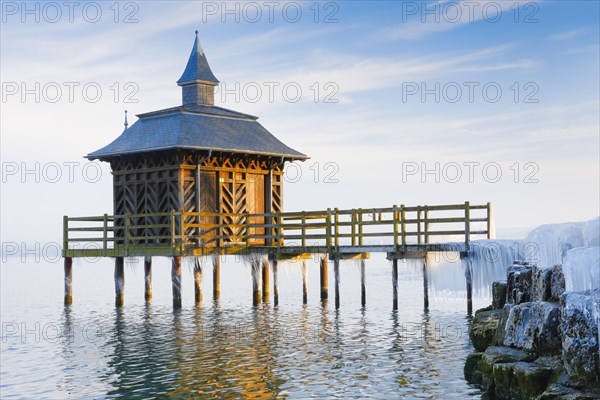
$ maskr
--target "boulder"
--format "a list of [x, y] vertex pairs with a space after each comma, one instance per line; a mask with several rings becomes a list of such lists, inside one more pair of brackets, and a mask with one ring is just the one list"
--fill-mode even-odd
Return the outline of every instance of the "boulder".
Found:
[[561, 319], [560, 328], [562, 340], [562, 356], [566, 372], [574, 385], [583, 385], [600, 380], [600, 371], [598, 347], [598, 322], [594, 316], [593, 307], [594, 307], [593, 296], [600, 296], [600, 288], [594, 291], [578, 292], [565, 292], [560, 298], [560, 315]]
[[469, 335], [476, 351], [480, 352], [484, 351], [488, 346], [492, 344], [502, 313], [502, 310], [492, 310], [488, 307], [483, 309], [477, 310], [474, 317], [469, 331]]
[[502, 309], [506, 303], [507, 289], [507, 283], [504, 281], [497, 281], [492, 283], [492, 309]]
[[547, 300], [554, 302], [560, 302], [560, 297], [566, 290], [564, 273], [561, 265], [555, 265], [552, 269], [551, 283], [550, 288], [550, 298]]
[[581, 391], [555, 383], [548, 386], [548, 387], [541, 395], [536, 398], [536, 400], [585, 400], [600, 399], [600, 392], [595, 391], [587, 392]]
[[527, 352], [509, 347], [499, 346], [489, 346], [486, 350], [479, 362], [477, 367], [481, 375], [481, 385], [483, 389], [492, 393], [494, 392], [494, 386], [493, 371], [494, 365], [504, 363], [511, 363], [523, 361], [529, 361], [533, 360], [533, 355]]
[[512, 266], [508, 268], [507, 283], [507, 303], [518, 304], [530, 301], [532, 297], [532, 266], [526, 263], [515, 262]]
[[506, 346], [518, 348], [539, 355], [560, 353], [561, 343], [559, 335], [559, 327], [560, 323], [559, 318], [560, 312], [558, 303], [542, 302], [530, 302], [517, 305], [510, 309], [507, 321], [505, 327], [505, 331], [503, 343]]
[[532, 297], [531, 301], [548, 301], [551, 296], [551, 289], [553, 270], [552, 268], [541, 268], [534, 265], [532, 269]]
[[478, 364], [480, 361], [484, 353], [482, 352], [473, 352], [468, 355], [465, 363], [464, 370], [464, 376], [467, 382], [474, 384], [481, 384], [481, 374], [478, 368]]
[[501, 316], [496, 332], [492, 341], [492, 345], [498, 346], [502, 346], [504, 343], [504, 338], [506, 334], [506, 326], [511, 309], [515, 306], [512, 304], [505, 304], [502, 310]]
[[551, 373], [551, 369], [534, 363], [519, 362], [513, 363], [498, 363], [493, 366], [493, 377], [495, 389], [495, 399], [520, 400], [529, 400], [543, 393], [547, 387]]

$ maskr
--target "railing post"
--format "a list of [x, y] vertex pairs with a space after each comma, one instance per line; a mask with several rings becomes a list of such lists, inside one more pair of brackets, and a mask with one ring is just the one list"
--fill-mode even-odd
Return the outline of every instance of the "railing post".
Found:
[[352, 246], [356, 246], [356, 210], [353, 209], [351, 215], [351, 240]]
[[63, 216], [63, 257], [65, 256], [66, 252], [68, 249], [68, 216], [64, 215], [66, 216]]
[[249, 247], [250, 245], [250, 241], [249, 234], [250, 236], [249, 217], [249, 213], [247, 210], [245, 213], [245, 220], [244, 224], [245, 228], [245, 239], [246, 247]]
[[428, 219], [429, 215], [429, 211], [427, 208], [427, 206], [424, 206], [425, 210], [424, 211], [424, 240], [425, 244], [429, 243], [429, 223]]
[[403, 203], [401, 206], [401, 225], [402, 239], [402, 243], [403, 251], [406, 251], [407, 240], [406, 237], [406, 217], [405, 206]]
[[418, 206], [417, 209], [417, 243], [420, 244], [421, 244], [422, 241], [421, 236], [422, 232], [421, 231], [421, 221], [422, 211], [420, 206]]
[[332, 248], [331, 241], [331, 209], [329, 208], [327, 209], [326, 220], [326, 245], [328, 248]]
[[465, 202], [465, 251], [469, 252], [470, 232], [470, 206], [469, 201]]
[[395, 203], [393, 206], [393, 233], [394, 235], [393, 240], [394, 248], [394, 252], [397, 253], [398, 249], [398, 213], [397, 206]]
[[301, 238], [302, 247], [306, 247], [306, 218], [305, 213], [306, 212], [302, 211], [302, 229], [301, 227], [302, 240]]
[[184, 211], [180, 210], [178, 213], [179, 217], [179, 232], [180, 238], [179, 242], [180, 246], [180, 254], [182, 254], [184, 249], [185, 235], [184, 215]]
[[175, 227], [176, 227], [175, 220], [174, 210], [172, 208], [169, 212], [171, 229], [170, 227], [171, 247], [171, 255], [175, 255]]
[[108, 236], [107, 238], [108, 232], [108, 216], [109, 215], [105, 214], [103, 216], [103, 255], [106, 256], [107, 250], [107, 242]]
[[129, 245], [130, 238], [129, 240], [130, 232], [130, 213], [126, 213], [125, 218], [125, 231], [124, 235], [125, 241], [125, 256], [129, 256]]
[[284, 235], [283, 226], [284, 225], [283, 221], [283, 217], [280, 212], [280, 214], [278, 216], [278, 247], [281, 247], [285, 245], [283, 236]]
[[339, 251], [339, 219], [338, 208], [335, 208], [334, 211], [335, 212], [334, 219], [335, 226], [334, 227], [335, 239], [335, 243], [336, 251]]
[[487, 238], [490, 239], [495, 239], [494, 225], [493, 222], [493, 212], [492, 203], [488, 201], [487, 206]]
[[358, 211], [358, 242], [359, 246], [362, 246], [363, 244], [363, 224], [362, 226], [363, 218], [363, 210], [360, 208]]

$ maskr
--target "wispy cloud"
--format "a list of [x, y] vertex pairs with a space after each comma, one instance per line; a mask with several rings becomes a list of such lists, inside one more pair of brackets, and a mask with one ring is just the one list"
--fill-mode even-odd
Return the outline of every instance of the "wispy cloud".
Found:
[[558, 33], [548, 36], [548, 39], [554, 41], [562, 41], [571, 40], [578, 37], [582, 35], [586, 32], [586, 28], [579, 28], [575, 29]]

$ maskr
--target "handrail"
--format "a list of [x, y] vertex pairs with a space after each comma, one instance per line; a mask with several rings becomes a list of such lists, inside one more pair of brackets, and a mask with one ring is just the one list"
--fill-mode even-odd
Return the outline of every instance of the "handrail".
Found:
[[[467, 202], [462, 204], [408, 207], [403, 205], [384, 208], [332, 209], [313, 211], [259, 213], [226, 213], [174, 211], [159, 213], [91, 216], [87, 217], [63, 217], [63, 248], [68, 251], [69, 246], [77, 242], [97, 242], [104, 254], [118, 247], [124, 249], [125, 256], [135, 255], [136, 249], [148, 246], [171, 248], [171, 254], [183, 254], [185, 248], [217, 248], [234, 246], [249, 247], [258, 246], [278, 248], [291, 245], [303, 248], [319, 246], [338, 252], [341, 245], [358, 248], [374, 244], [388, 244], [398, 251], [406, 251], [408, 245], [428, 245], [432, 237], [449, 236], [461, 236], [467, 250], [472, 235], [484, 235], [493, 239], [492, 204], [474, 205]], [[289, 240], [299, 240], [295, 244]]]

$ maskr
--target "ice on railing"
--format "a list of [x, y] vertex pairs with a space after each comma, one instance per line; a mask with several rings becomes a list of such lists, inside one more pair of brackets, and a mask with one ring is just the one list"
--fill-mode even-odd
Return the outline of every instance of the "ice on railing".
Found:
[[471, 268], [471, 280], [474, 297], [486, 298], [491, 296], [491, 286], [494, 281], [501, 280], [506, 280], [506, 270], [516, 260], [523, 259], [523, 242], [514, 240], [480, 240], [470, 242], [469, 257], [461, 259], [459, 253], [428, 253], [427, 264], [431, 289], [434, 296], [464, 296], [466, 291], [466, 277], [467, 268]]

